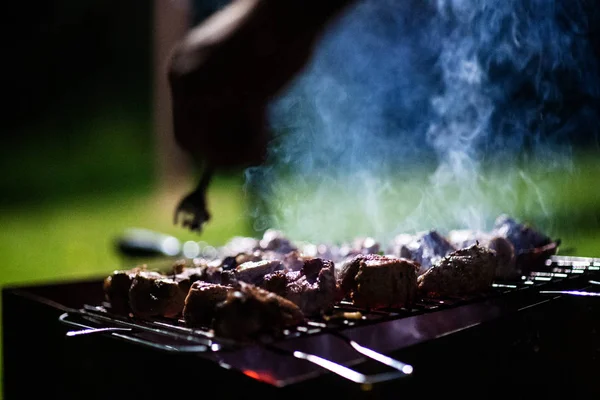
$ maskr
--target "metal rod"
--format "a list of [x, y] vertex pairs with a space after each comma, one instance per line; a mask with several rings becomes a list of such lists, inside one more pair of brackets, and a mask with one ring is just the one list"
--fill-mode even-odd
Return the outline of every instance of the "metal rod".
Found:
[[126, 331], [130, 332], [133, 330], [130, 328], [122, 328], [112, 327], [108, 327], [106, 328], [93, 328], [85, 329], [74, 331], [70, 331], [66, 333], [66, 336], [72, 337], [75, 336], [85, 335], [98, 333], [115, 332], [122, 332]]

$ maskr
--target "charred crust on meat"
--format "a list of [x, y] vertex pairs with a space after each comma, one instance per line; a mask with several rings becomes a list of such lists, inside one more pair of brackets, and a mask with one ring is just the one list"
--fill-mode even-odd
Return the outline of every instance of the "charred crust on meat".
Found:
[[417, 286], [417, 273], [418, 265], [407, 259], [385, 256], [373, 255], [359, 260], [359, 267], [355, 277], [356, 286], [351, 293], [351, 299], [356, 306], [366, 308], [404, 307], [413, 303], [415, 299]]
[[261, 333], [276, 333], [288, 326], [296, 325], [304, 321], [304, 316], [298, 306], [292, 302], [271, 292], [243, 282], [239, 282], [235, 290], [228, 292], [226, 299], [215, 307], [214, 327], [215, 335], [239, 340], [250, 339]]
[[488, 290], [496, 274], [497, 262], [496, 251], [475, 244], [469, 247], [452, 252], [418, 278], [418, 288], [421, 295], [431, 297], [458, 296], [481, 292]]
[[185, 293], [173, 279], [166, 278], [161, 274], [154, 272], [142, 272], [135, 275], [129, 293], [129, 303], [134, 315], [141, 317], [149, 317], [160, 316], [170, 318], [177, 316], [183, 308], [185, 296]]
[[215, 310], [217, 305], [225, 300], [230, 292], [234, 290], [233, 287], [218, 284], [214, 284], [198, 281], [192, 285], [185, 299], [183, 311], [183, 317], [186, 324], [191, 327], [199, 327], [210, 328], [215, 314]]

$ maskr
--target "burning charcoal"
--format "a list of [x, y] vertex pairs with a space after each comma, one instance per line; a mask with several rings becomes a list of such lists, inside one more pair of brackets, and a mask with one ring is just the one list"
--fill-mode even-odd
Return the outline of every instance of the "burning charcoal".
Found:
[[262, 238], [259, 243], [261, 250], [266, 251], [273, 251], [281, 254], [285, 254], [298, 249], [292, 243], [289, 239], [285, 238], [282, 232], [274, 230], [267, 230], [264, 234]]
[[280, 257], [284, 266], [286, 270], [291, 271], [300, 271], [304, 267], [305, 261], [311, 257], [307, 257], [301, 254], [297, 249], [293, 251], [286, 254], [282, 257]]
[[370, 237], [364, 238], [358, 238], [354, 240], [351, 244], [344, 244], [339, 248], [338, 253], [338, 258], [340, 257], [346, 259], [359, 255], [377, 254], [381, 251], [380, 248], [380, 244]]
[[426, 272], [418, 278], [418, 288], [421, 294], [431, 297], [461, 296], [485, 291], [489, 289], [495, 276], [497, 265], [496, 252], [476, 244], [467, 248], [455, 251], [445, 257]]
[[434, 230], [418, 234], [416, 236], [402, 235], [397, 236], [394, 242], [394, 246], [392, 250], [392, 254], [399, 257], [410, 259], [420, 264], [419, 275], [424, 273], [436, 262], [449, 253], [455, 250], [455, 247], [444, 237]]
[[261, 333], [279, 332], [286, 327], [299, 324], [305, 319], [301, 311], [294, 303], [266, 290], [241, 282], [236, 290], [229, 292], [225, 300], [217, 305], [215, 309], [214, 326], [215, 335], [240, 340], [252, 338]]
[[135, 275], [129, 293], [129, 302], [134, 315], [142, 317], [147, 317], [160, 316], [170, 318], [177, 316], [182, 311], [186, 294], [179, 286], [175, 280], [166, 278], [160, 273], [144, 271]]
[[519, 223], [506, 215], [502, 215], [497, 218], [493, 231], [493, 234], [505, 238], [511, 242], [517, 255], [526, 250], [542, 247], [551, 243], [551, 239], [542, 233], [535, 230], [531, 227], [527, 225]]
[[275, 260], [271, 261], [267, 260], [255, 262], [246, 262], [238, 266], [234, 271], [235, 276], [238, 281], [241, 281], [259, 286], [263, 284], [264, 276], [273, 272], [284, 269], [281, 261]]
[[376, 254], [380, 252], [380, 244], [374, 239], [370, 237], [364, 238], [358, 238], [354, 240], [353, 245], [353, 251], [357, 254]]
[[223, 253], [222, 258], [229, 256], [235, 256], [239, 254], [246, 253], [252, 253], [259, 248], [259, 240], [254, 238], [248, 237], [233, 237], [223, 248]]
[[311, 258], [320, 258], [333, 261], [340, 260], [340, 247], [328, 244], [321, 244], [303, 243], [301, 249], [301, 253], [305, 256]]
[[193, 327], [210, 327], [215, 314], [216, 305], [226, 300], [228, 294], [235, 289], [230, 287], [217, 284], [213, 284], [197, 281], [191, 287], [185, 299], [185, 303], [183, 311], [183, 316], [187, 325]]

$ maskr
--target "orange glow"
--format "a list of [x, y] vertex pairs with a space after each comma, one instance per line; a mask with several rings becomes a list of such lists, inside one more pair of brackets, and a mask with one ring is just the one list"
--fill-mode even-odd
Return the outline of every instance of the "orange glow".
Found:
[[247, 376], [259, 381], [274, 385], [277, 385], [277, 379], [274, 378], [270, 373], [266, 372], [259, 372], [252, 370], [243, 370], [242, 372]]

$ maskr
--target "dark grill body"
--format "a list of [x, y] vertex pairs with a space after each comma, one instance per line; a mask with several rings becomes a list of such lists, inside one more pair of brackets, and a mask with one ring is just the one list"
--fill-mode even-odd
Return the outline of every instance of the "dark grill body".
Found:
[[[226, 344], [215, 351], [201, 344], [207, 338], [199, 337], [190, 342], [180, 338], [189, 334], [169, 321], [134, 322], [141, 327], [164, 330], [167, 334], [156, 334], [150, 329], [127, 333], [101, 333], [67, 337], [66, 332], [79, 329], [59, 321], [94, 327], [121, 326], [111, 322], [112, 316], [101, 309], [103, 296], [101, 280], [3, 289], [4, 375], [4, 398], [34, 398], [89, 399], [202, 397], [215, 390], [220, 398], [257, 396], [278, 398], [325, 395], [394, 398], [407, 395], [431, 397], [462, 396], [493, 397], [504, 395], [518, 398], [527, 396], [559, 398], [580, 395], [599, 397], [600, 387], [596, 378], [600, 372], [600, 298], [539, 293], [543, 290], [593, 290], [600, 260], [554, 257], [552, 265], [522, 281], [494, 288], [488, 294], [465, 299], [425, 300], [409, 310], [389, 310], [368, 314], [368, 320], [339, 322], [335, 324], [314, 321], [281, 339], [265, 343], [231, 347]], [[361, 345], [412, 365], [415, 372], [406, 377], [372, 385], [362, 385], [351, 382], [291, 354], [295, 351], [310, 353], [368, 374], [387, 372], [390, 368], [362, 357], [337, 332]], [[194, 353], [181, 350], [190, 345], [205, 349]], [[87, 305], [86, 313], [76, 313]], [[103, 320], [94, 319], [94, 315], [104, 316]]]

